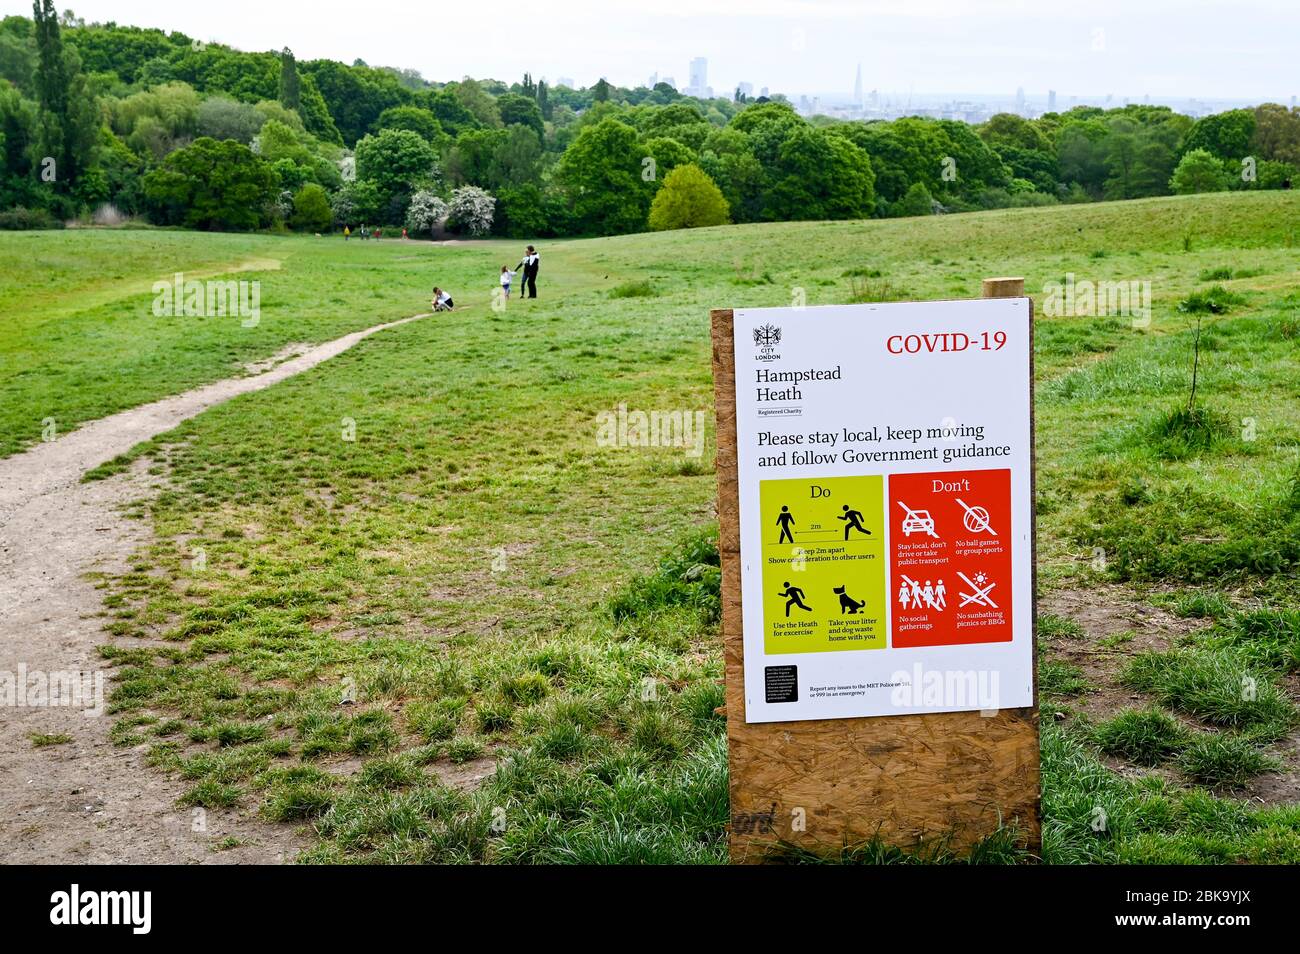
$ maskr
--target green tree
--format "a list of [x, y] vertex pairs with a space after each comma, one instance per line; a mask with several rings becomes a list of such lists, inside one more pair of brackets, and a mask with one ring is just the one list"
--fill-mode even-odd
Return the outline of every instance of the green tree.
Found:
[[564, 154], [558, 168], [558, 177], [568, 193], [579, 230], [596, 234], [616, 234], [637, 231], [644, 227], [654, 184], [643, 178], [643, 162], [650, 154], [632, 127], [609, 117], [583, 129]]
[[978, 136], [994, 148], [1009, 145], [1017, 148], [1046, 154], [1052, 151], [1052, 145], [1049, 139], [1035, 123], [1017, 115], [1008, 113], [998, 113], [977, 128]]
[[1194, 123], [1183, 144], [1184, 153], [1203, 148], [1217, 158], [1239, 162], [1251, 153], [1251, 144], [1255, 131], [1255, 113], [1244, 108], [1203, 117]]
[[189, 84], [182, 82], [170, 82], [113, 102], [111, 112], [113, 129], [117, 134], [125, 136], [130, 134], [142, 118], [155, 118], [170, 136], [181, 138], [193, 136], [197, 128], [200, 105], [200, 96]]
[[1069, 123], [1063, 127], [1057, 141], [1057, 158], [1062, 183], [1076, 183], [1093, 197], [1100, 197], [1108, 172], [1105, 150], [1106, 126], [1097, 119]]
[[537, 185], [526, 183], [521, 185], [504, 187], [496, 195], [496, 215], [493, 226], [494, 233], [513, 238], [529, 238], [551, 234], [545, 197], [542, 191]]
[[529, 183], [535, 183], [540, 179], [541, 142], [530, 127], [522, 125], [513, 125], [508, 127], [497, 141], [490, 160], [488, 176], [489, 188], [496, 189], [507, 186], [518, 186]]
[[1228, 175], [1221, 160], [1206, 149], [1195, 149], [1186, 153], [1179, 162], [1170, 181], [1170, 187], [1173, 192], [1180, 195], [1197, 193], [1225, 191], [1229, 188]]
[[282, 51], [280, 57], [281, 67], [279, 81], [279, 102], [288, 109], [298, 111], [301, 101], [301, 85], [294, 55], [289, 48], [285, 47]]
[[31, 149], [35, 140], [37, 123], [35, 106], [23, 98], [17, 89], [0, 84], [0, 149], [3, 155], [3, 175], [0, 179], [0, 207], [9, 208], [19, 205], [31, 207], [45, 205], [41, 200], [37, 176], [33, 174]]
[[667, 174], [660, 189], [652, 201], [648, 218], [649, 227], [654, 231], [722, 225], [730, 221], [730, 208], [719, 187], [695, 164], [685, 164], [675, 168]]
[[535, 99], [519, 94], [507, 93], [497, 99], [496, 103], [501, 120], [506, 126], [521, 125], [533, 130], [540, 141], [544, 135], [544, 125], [541, 111]]
[[369, 135], [358, 141], [355, 151], [357, 179], [374, 183], [381, 201], [381, 215], [388, 224], [398, 224], [404, 220], [406, 203], [415, 189], [433, 182], [437, 177], [437, 158], [432, 146], [417, 134], [405, 129], [385, 129], [374, 135]]
[[266, 120], [251, 104], [241, 103], [224, 96], [216, 95], [204, 99], [197, 108], [196, 123], [198, 133], [218, 140], [231, 139], [249, 145]]
[[256, 152], [268, 162], [275, 163], [286, 158], [297, 165], [308, 166], [312, 163], [312, 154], [295, 131], [279, 120], [271, 119], [264, 123], [257, 138]]
[[[494, 165], [498, 152], [509, 140], [512, 133], [499, 129], [476, 129], [462, 134], [447, 154], [446, 165], [446, 177], [453, 186], [469, 184], [485, 187], [493, 185]], [[531, 139], [536, 139], [530, 130], [522, 129], [523, 134]]]
[[389, 108], [383, 111], [376, 121], [374, 131], [378, 132], [387, 129], [406, 129], [417, 134], [436, 148], [440, 148], [448, 139], [438, 119], [430, 110], [410, 105], [404, 105]]
[[290, 226], [298, 231], [317, 232], [328, 229], [333, 220], [333, 215], [328, 194], [323, 187], [315, 183], [307, 183], [293, 195], [293, 212], [290, 218]]
[[381, 203], [378, 191], [373, 183], [353, 181], [343, 184], [329, 199], [334, 215], [334, 220], [340, 227], [345, 225], [352, 226], [364, 223], [376, 222], [380, 215]]
[[902, 199], [895, 203], [891, 211], [893, 215], [904, 217], [930, 215], [934, 212], [932, 195], [923, 182], [916, 182], [911, 185]]
[[496, 101], [482, 86], [478, 81], [468, 78], [448, 85], [456, 99], [475, 119], [479, 125], [495, 128], [502, 125]]
[[379, 115], [387, 108], [403, 104], [412, 97], [391, 74], [361, 66], [350, 67], [332, 60], [314, 60], [297, 65], [304, 78], [303, 95], [306, 104], [309, 87], [318, 91], [345, 144], [353, 144], [370, 131]]
[[43, 165], [42, 173], [51, 172], [55, 190], [66, 195], [92, 163], [100, 122], [98, 104], [87, 88], [76, 49], [63, 47], [57, 13], [52, 0], [36, 0], [33, 5], [38, 62], [34, 79], [39, 109], [38, 118], [37, 147], [42, 159], [53, 159], [53, 165]]
[[874, 175], [869, 157], [862, 149], [842, 137], [823, 130], [807, 127], [796, 129], [782, 145], [773, 172], [773, 181], [764, 213], [765, 219], [781, 221], [823, 219], [865, 218], [871, 215], [875, 208]]
[[677, 167], [696, 162], [698, 158], [693, 150], [676, 140], [666, 137], [654, 137], [645, 141], [645, 146], [655, 161], [655, 178], [660, 182], [664, 181], [666, 176]]
[[6, 80], [23, 93], [30, 95], [33, 91], [33, 81], [36, 59], [27, 39], [8, 32], [0, 32], [0, 79]]
[[720, 188], [728, 202], [733, 220], [739, 222], [755, 222], [761, 219], [763, 195], [766, 181], [762, 167], [754, 156], [747, 135], [733, 128], [722, 128], [710, 133], [702, 148], [699, 165]]
[[214, 230], [255, 229], [269, 220], [268, 210], [278, 193], [279, 181], [270, 166], [246, 146], [230, 140], [221, 142], [202, 136], [189, 146], [171, 153], [158, 167], [144, 177], [143, 188], [146, 202], [155, 218], [164, 224], [179, 224], [191, 228]]
[[479, 128], [480, 124], [473, 114], [461, 104], [451, 90], [444, 89], [432, 93], [422, 102], [436, 117], [446, 133], [457, 138], [465, 132]]
[[548, 85], [544, 80], [539, 82], [537, 88], [536, 101], [540, 111], [544, 120], [551, 120], [553, 113], [549, 101]]
[[[875, 177], [874, 188], [884, 206], [903, 198], [912, 183], [919, 181], [934, 181], [940, 174], [943, 155], [929, 127], [919, 120], [905, 119], [890, 123], [872, 123], [853, 127], [853, 141], [869, 155]], [[846, 131], [841, 127], [831, 127], [828, 132], [844, 135]]]
[[1264, 103], [1255, 109], [1255, 129], [1251, 145], [1252, 153], [1264, 160], [1273, 160], [1300, 166], [1300, 108], [1294, 107], [1290, 109], [1276, 103]]

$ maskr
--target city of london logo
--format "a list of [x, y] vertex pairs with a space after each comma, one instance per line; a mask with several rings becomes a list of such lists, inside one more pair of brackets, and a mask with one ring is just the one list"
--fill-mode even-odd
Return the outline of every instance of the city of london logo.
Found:
[[782, 328], [771, 324], [757, 325], [753, 330], [754, 344], [758, 352], [757, 359], [764, 362], [778, 360], [780, 356], [776, 349], [782, 338]]

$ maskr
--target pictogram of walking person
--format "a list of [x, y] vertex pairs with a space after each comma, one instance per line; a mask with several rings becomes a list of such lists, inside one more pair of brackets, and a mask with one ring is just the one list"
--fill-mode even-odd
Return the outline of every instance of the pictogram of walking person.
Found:
[[803, 602], [804, 592], [801, 588], [792, 585], [787, 581], [782, 583], [785, 588], [779, 595], [786, 598], [785, 614], [788, 619], [790, 615], [791, 607], [796, 605], [808, 612], [812, 609]]
[[845, 521], [844, 536], [844, 540], [848, 541], [851, 529], [855, 529], [866, 535], [871, 535], [871, 531], [862, 524], [863, 516], [861, 512], [851, 508], [846, 503], [842, 508], [844, 512], [842, 515], [838, 515], [837, 519]]
[[781, 506], [781, 512], [776, 521], [777, 525], [781, 528], [781, 534], [778, 541], [778, 544], [788, 541], [793, 544], [794, 540], [791, 528], [794, 524], [794, 519], [787, 506]]

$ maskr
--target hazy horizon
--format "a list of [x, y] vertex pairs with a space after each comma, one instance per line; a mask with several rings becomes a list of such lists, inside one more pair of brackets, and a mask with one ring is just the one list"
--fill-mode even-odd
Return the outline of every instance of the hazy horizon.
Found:
[[[1179, 101], [1288, 102], [1297, 90], [1280, 85], [1291, 72], [1291, 31], [1277, 29], [1294, 15], [1281, 0], [1215, 1], [1193, 10], [1174, 0], [1098, 0], [1082, 12], [1040, 9], [1023, 0], [885, 0], [853, 3], [834, 0], [662, 0], [651, 8], [569, 0], [523, 14], [457, 5], [440, 10], [398, 0], [269, 4], [230, 0], [218, 7], [182, 7], [154, 0], [80, 0], [71, 9], [87, 21], [156, 28], [250, 51], [292, 48], [300, 59], [322, 58], [417, 70], [428, 80], [443, 82], [467, 75], [513, 82], [527, 72], [554, 82], [561, 76], [587, 87], [602, 76], [622, 87], [645, 85], [652, 73], [672, 77], [679, 89], [688, 85], [690, 60], [699, 55], [709, 60], [708, 82], [716, 95], [730, 96], [740, 81], [790, 95], [850, 96], [858, 63], [862, 63], [863, 89], [894, 97], [1006, 97], [1022, 87], [1031, 101], [1055, 89], [1060, 109], [1074, 96], [1082, 100]], [[0, 0], [0, 12], [31, 16], [31, 3]]]

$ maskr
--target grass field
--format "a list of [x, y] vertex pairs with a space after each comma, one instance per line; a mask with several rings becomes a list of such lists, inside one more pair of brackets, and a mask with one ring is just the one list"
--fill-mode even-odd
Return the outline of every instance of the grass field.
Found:
[[[546, 244], [538, 300], [492, 309], [496, 271], [519, 260], [516, 243], [425, 244], [138, 231], [0, 235], [0, 391], [5, 455], [40, 439], [44, 419], [73, 425], [223, 376], [283, 349], [425, 310], [433, 283], [453, 291], [458, 310], [391, 330], [300, 376], [218, 407], [133, 452], [168, 483], [144, 512], [156, 535], [127, 575], [107, 580], [104, 657], [116, 667], [114, 740], [150, 746], [150, 762], [186, 781], [185, 805], [249, 808], [317, 833], [303, 861], [711, 862], [725, 859], [726, 761], [718, 637], [708, 309], [766, 305], [977, 296], [983, 276], [1023, 274], [1030, 295], [1063, 278], [1151, 281], [1152, 323], [1137, 329], [1127, 317], [1043, 317], [1036, 322], [1040, 594], [1088, 612], [1043, 611], [1040, 634], [1046, 862], [1300, 862], [1298, 719], [1300, 512], [1300, 258], [1295, 235], [1300, 195], [1244, 193], [902, 220], [750, 226]], [[154, 317], [150, 283], [173, 274], [218, 275], [261, 281], [261, 319]], [[711, 429], [704, 453], [597, 446], [597, 414], [617, 407], [705, 412]], [[1204, 315], [1196, 414], [1185, 415], [1198, 296], [1217, 286]], [[1157, 612], [1175, 632], [1164, 644], [1110, 620]], [[1009, 837], [982, 846], [979, 861], [1023, 861]], [[846, 860], [907, 860], [868, 845]], [[477, 788], [462, 780], [496, 767]]]

